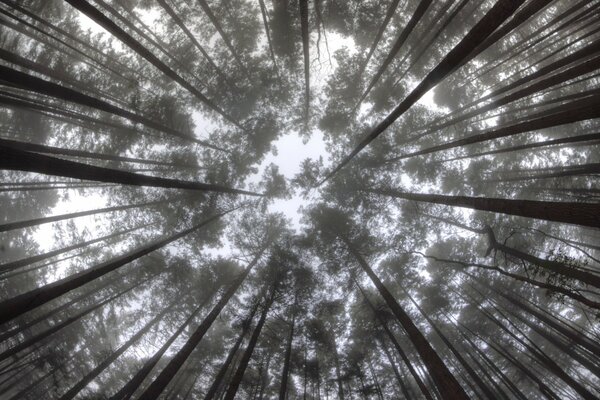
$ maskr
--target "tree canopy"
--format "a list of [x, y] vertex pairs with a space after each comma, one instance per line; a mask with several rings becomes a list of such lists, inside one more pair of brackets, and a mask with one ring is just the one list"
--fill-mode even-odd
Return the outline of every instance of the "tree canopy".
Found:
[[0, 4], [0, 399], [208, 399], [442, 399], [598, 399], [600, 388], [600, 0], [220, 0], [3, 0]]

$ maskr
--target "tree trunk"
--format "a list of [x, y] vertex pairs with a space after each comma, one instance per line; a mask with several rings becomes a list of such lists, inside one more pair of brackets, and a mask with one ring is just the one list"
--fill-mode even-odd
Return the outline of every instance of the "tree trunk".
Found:
[[397, 38], [382, 64], [374, 75], [366, 89], [363, 93], [355, 109], [357, 109], [365, 98], [381, 77], [385, 71], [392, 62], [417, 24], [421, 19], [431, 4], [433, 0], [420, 0], [420, 1], [415, 11], [406, 25]]
[[137, 333], [133, 335], [122, 345], [81, 379], [78, 383], [61, 396], [59, 400], [70, 400], [77, 396], [81, 390], [85, 388], [88, 384], [104, 371], [108, 367], [121, 355], [126, 351], [146, 333], [149, 331], [151, 327], [162, 319], [165, 314], [171, 310], [175, 304], [173, 303], [153, 318], [141, 329]]
[[324, 181], [329, 179], [354, 158], [359, 152], [373, 141], [426, 93], [454, 71], [455, 67], [466, 61], [471, 59], [470, 53], [481, 43], [499, 26], [512, 15], [515, 11], [525, 0], [499, 0], [471, 30], [419, 84], [388, 116], [369, 132], [359, 143], [326, 177]]
[[231, 349], [225, 361], [216, 375], [209, 389], [204, 397], [204, 400], [212, 400], [216, 395], [231, 364], [241, 345], [246, 334], [250, 328], [251, 324], [260, 302], [258, 300], [252, 309], [243, 327], [242, 332]]
[[379, 344], [381, 348], [384, 352], [387, 358], [389, 363], [391, 366], [399, 386], [403, 395], [406, 400], [412, 399], [413, 397], [409, 392], [407, 387], [393, 358], [383, 339], [381, 337], [379, 340]]
[[186, 229], [166, 238], [161, 239], [113, 259], [67, 277], [4, 301], [0, 303], [0, 324], [5, 323], [56, 298], [61, 296], [127, 264], [165, 246], [183, 237], [216, 220], [228, 212], [215, 215], [190, 228]]
[[400, 0], [392, 0], [389, 6], [388, 6], [386, 14], [382, 23], [376, 34], [373, 42], [365, 59], [361, 65], [358, 75], [360, 77], [363, 73], [370, 60], [372, 55], [377, 47], [385, 31], [399, 4]]
[[216, 150], [225, 151], [224, 149], [215, 146], [202, 140], [197, 139], [187, 134], [183, 133], [125, 109], [115, 106], [105, 101], [85, 94], [61, 85], [33, 76], [5, 66], [0, 66], [0, 73], [3, 77], [3, 80], [19, 88], [69, 102], [92, 108], [118, 116], [143, 125], [149, 128], [211, 148]]
[[422, 359], [425, 365], [444, 399], [468, 399], [467, 395], [439, 356], [408, 315], [381, 281], [376, 275], [361, 255], [354, 247], [347, 238], [342, 235], [337, 235], [346, 245], [349, 251], [355, 258], [361, 267], [369, 277], [406, 332]]
[[172, 203], [172, 200], [161, 200], [142, 203], [124, 205], [90, 210], [51, 216], [42, 217], [33, 219], [6, 223], [0, 225], [0, 232], [4, 232], [16, 229], [20, 229], [33, 226], [36, 226], [48, 223], [92, 215], [126, 210], [134, 208], [139, 208], [168, 203]]
[[14, 170], [41, 173], [41, 174], [75, 178], [75, 179], [88, 180], [126, 185], [171, 188], [204, 191], [215, 191], [225, 193], [261, 196], [260, 194], [213, 184], [149, 176], [116, 169], [100, 167], [20, 150], [0, 145], [0, 168], [8, 170]]
[[240, 124], [233, 118], [226, 113], [218, 106], [173, 70], [154, 55], [147, 49], [110, 19], [103, 14], [86, 0], [65, 0], [72, 6], [89, 17], [121, 41], [139, 55], [145, 59], [167, 76], [194, 95], [197, 99], [208, 107], [222, 116], [234, 125], [243, 130]]
[[479, 197], [453, 196], [404, 192], [392, 189], [360, 189], [366, 192], [414, 201], [426, 202], [461, 207], [538, 219], [594, 227], [600, 227], [600, 204], [539, 201], [506, 199]]
[[106, 304], [132, 290], [148, 280], [147, 278], [114, 295], [93, 306], [89, 307], [82, 311], [70, 317], [27, 339], [17, 345], [6, 350], [0, 354], [0, 361], [6, 360], [8, 358], [31, 346], [36, 344], [49, 337], [63, 328], [79, 320], [86, 315], [100, 308]]
[[305, 123], [308, 128], [310, 101], [310, 69], [309, 46], [308, 10], [308, 0], [298, 0], [299, 4], [301, 27], [301, 32], [303, 49], [304, 63], [305, 87]]
[[137, 400], [153, 400], [159, 397], [169, 383], [181, 368], [192, 352], [198, 345], [221, 311], [233, 296], [253, 268], [258, 262], [265, 249], [264, 247], [248, 265], [244, 271], [232, 284], [213, 308], [179, 351], [174, 356], [164, 369], [154, 380]]
[[409, 370], [424, 397], [428, 400], [433, 400], [433, 397], [421, 378], [408, 358], [406, 354], [395, 337], [393, 333], [377, 311], [375, 307], [368, 298], [357, 280], [353, 278], [356, 285], [363, 296], [363, 297], [375, 315], [385, 332]]
[[288, 378], [290, 369], [290, 365], [292, 348], [293, 339], [294, 335], [295, 319], [295, 311], [292, 316], [292, 320], [285, 354], [284, 359], [284, 365], [282, 373], [280, 389], [279, 394], [279, 400], [286, 400]]
[[149, 226], [152, 224], [144, 224], [144, 225], [120, 231], [104, 236], [54, 250], [48, 252], [25, 258], [10, 262], [0, 265], [0, 273], [4, 273], [45, 260], [70, 251], [81, 249], [96, 243], [107, 241], [116, 237], [130, 233]]
[[224, 398], [226, 400], [233, 400], [235, 397], [244, 375], [246, 369], [250, 360], [264, 324], [269, 310], [273, 303], [275, 296], [275, 290], [273, 288], [268, 298], [263, 305], [263, 309], [259, 320], [255, 328], [244, 353], [241, 359], [235, 374], [230, 383]]

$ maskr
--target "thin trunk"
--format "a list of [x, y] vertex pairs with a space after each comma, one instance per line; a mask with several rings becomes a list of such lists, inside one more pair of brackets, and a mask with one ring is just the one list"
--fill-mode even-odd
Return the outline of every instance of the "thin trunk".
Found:
[[243, 127], [232, 117], [226, 113], [218, 106], [173, 70], [154, 55], [113, 21], [102, 13], [86, 0], [65, 0], [72, 6], [93, 20], [121, 41], [140, 56], [147, 60], [164, 74], [176, 82], [195, 96], [202, 103], [222, 116], [234, 125], [243, 130]]
[[514, 248], [508, 246], [502, 243], [497, 242], [494, 234], [490, 226], [486, 227], [488, 235], [489, 248], [488, 253], [492, 250], [500, 251], [505, 254], [537, 266], [546, 270], [550, 273], [559, 274], [569, 278], [577, 280], [585, 284], [598, 288], [600, 288], [600, 276], [565, 264], [558, 261], [547, 260], [539, 258]]
[[308, 0], [298, 0], [300, 12], [301, 30], [302, 41], [304, 60], [305, 93], [305, 123], [308, 128], [310, 101], [310, 69], [309, 46], [308, 10]]
[[356, 110], [379, 80], [388, 67], [392, 62], [406, 41], [409, 36], [423, 16], [433, 1], [434, 0], [420, 0], [420, 1], [415, 11], [406, 25], [397, 38], [382, 64], [378, 69], [360, 98], [355, 108]]
[[279, 400], [286, 400], [288, 377], [289, 377], [290, 365], [292, 349], [292, 345], [294, 336], [295, 318], [295, 311], [292, 316], [292, 320], [285, 354], [284, 359], [284, 365], [282, 373], [280, 389], [279, 394]]
[[446, 162], [460, 160], [462, 159], [479, 157], [489, 155], [533, 149], [537, 148], [565, 144], [579, 143], [591, 141], [595, 142], [600, 140], [600, 133], [594, 133], [590, 134], [587, 134], [557, 139], [548, 140], [526, 144], [525, 145], [513, 146], [485, 152], [456, 157], [444, 160], [441, 162]]
[[37, 226], [48, 223], [92, 215], [126, 210], [134, 208], [140, 208], [173, 202], [170, 198], [167, 200], [162, 200], [118, 206], [102, 208], [85, 211], [49, 216], [26, 220], [6, 223], [0, 225], [0, 232], [4, 232], [16, 229], [20, 229], [33, 226]]
[[404, 291], [406, 295], [419, 311], [442, 340], [468, 374], [470, 377], [469, 381], [473, 381], [476, 385], [485, 395], [488, 399], [493, 400], [497, 398], [497, 396], [487, 384], [483, 381], [479, 375], [450, 341], [434, 322], [410, 295], [405, 289]]
[[10, 262], [0, 265], [0, 273], [4, 273], [48, 259], [67, 252], [80, 249], [85, 248], [93, 244], [109, 240], [119, 236], [131, 233], [149, 226], [152, 224], [145, 224], [140, 226], [116, 232], [105, 236], [71, 245], [44, 253]]
[[21, 150], [47, 154], [55, 154], [75, 157], [120, 162], [171, 167], [178, 168], [192, 169], [196, 170], [205, 168], [197, 165], [181, 163], [175, 163], [164, 161], [157, 161], [138, 158], [126, 157], [109, 154], [102, 154], [93, 152], [55, 147], [39, 144], [30, 143], [4, 139], [0, 139], [0, 144], [10, 147], [16, 148]]
[[182, 347], [149, 386], [141, 395], [137, 400], [153, 400], [159, 397], [169, 383], [181, 368], [192, 352], [197, 347], [212, 324], [219, 315], [221, 311], [233, 296], [253, 268], [258, 262], [265, 249], [264, 247], [248, 265], [242, 274], [236, 279], [209, 313]]
[[475, 209], [479, 210], [558, 222], [594, 227], [600, 227], [600, 204], [521, 200], [493, 198], [479, 197], [453, 196], [404, 192], [392, 189], [360, 189], [367, 192], [401, 199]]
[[97, 265], [85, 270], [64, 278], [4, 301], [0, 303], [0, 324], [5, 323], [73, 290], [78, 288], [123, 266], [171, 243], [183, 237], [216, 220], [228, 212], [215, 215], [192, 227], [179, 232], [171, 236], [161, 239], [108, 261]]
[[115, 299], [134, 289], [149, 280], [145, 279], [114, 295], [93, 306], [87, 308], [70, 317], [27, 339], [17, 345], [6, 350], [0, 354], [0, 361], [6, 360], [10, 357], [14, 356], [23, 350], [38, 343], [71, 324], [78, 321], [83, 317], [96, 310]]
[[172, 304], [165, 309], [149, 321], [145, 326], [132, 336], [122, 345], [116, 350], [110, 354], [110, 356], [100, 363], [65, 393], [61, 396], [59, 400], [68, 400], [72, 399], [78, 395], [80, 391], [84, 388], [107, 368], [121, 355], [131, 347], [136, 342], [149, 331], [151, 327], [162, 319], [166, 313], [170, 311], [175, 304]]
[[381, 348], [384, 352], [393, 371], [396, 378], [398, 384], [405, 399], [406, 400], [413, 399], [409, 392], [407, 387], [393, 358], [386, 344], [382, 338], [379, 339], [379, 344]]
[[468, 399], [468, 396], [428, 341], [401, 306], [377, 276], [360, 253], [356, 250], [353, 244], [343, 235], [337, 235], [345, 244], [348, 249], [376, 287], [388, 306], [404, 329], [420, 356], [444, 399]]
[[175, 136], [216, 150], [225, 151], [225, 150], [199, 139], [149, 119], [144, 116], [137, 114], [99, 99], [66, 87], [5, 66], [0, 66], [0, 74], [6, 82], [19, 88], [65, 101], [78, 104], [112, 114], [167, 134]]
[[246, 334], [250, 328], [253, 319], [259, 305], [259, 301], [257, 301], [246, 320], [241, 333], [234, 345], [230, 350], [226, 359], [216, 375], [210, 387], [206, 393], [203, 400], [211, 400], [214, 398], [222, 384], [224, 378], [231, 364], [241, 345]]
[[0, 168], [10, 170], [33, 172], [49, 175], [68, 177], [77, 179], [137, 186], [144, 186], [204, 191], [214, 191], [226, 193], [252, 195], [261, 196], [258, 194], [242, 190], [230, 188], [220, 185], [149, 176], [116, 169], [100, 167], [78, 162], [70, 161], [58, 158], [7, 147], [0, 144]]
[[397, 8], [399, 4], [400, 0], [392, 0], [390, 4], [387, 9], [386, 15], [376, 34], [373, 42], [365, 59], [361, 65], [359, 70], [358, 77], [362, 75], [371, 58], [371, 57], [378, 45], [382, 37], [384, 32], [387, 27]]
[[262, 329], [266, 320], [267, 315], [273, 303], [275, 296], [275, 289], [273, 288], [269, 298], [265, 300], [260, 318], [255, 328], [239, 364], [235, 374], [230, 383], [224, 398], [226, 400], [233, 400], [242, 381], [246, 369], [251, 358]]
[[216, 293], [219, 288], [218, 287], [214, 287], [209, 295], [206, 296], [202, 302], [178, 328], [160, 348], [153, 356], [146, 361], [142, 367], [129, 382], [109, 399], [112, 400], [128, 400], [139, 387], [147, 376], [160, 360], [164, 354], [172, 344], [193, 320], [204, 307], [212, 298]]
[[264, 5], [264, 0], [259, 0], [260, 10], [261, 8], [261, 13], [266, 35], [270, 53], [274, 68], [279, 75], [278, 68], [276, 62], [273, 45], [272, 44], [270, 29], [269, 29], [267, 13], [265, 3]]
[[202, 9], [209, 19], [232, 54], [234, 58], [238, 64], [245, 75], [250, 76], [246, 68], [242, 62], [238, 54], [235, 50], [228, 35], [226, 34], [218, 20], [210, 8], [206, 0], [197, 0]]
[[512, 15], [515, 11], [525, 0], [499, 0], [471, 30], [419, 84], [387, 117], [371, 130], [369, 134], [361, 140], [357, 146], [328, 174], [324, 180], [328, 180], [353, 159], [359, 152], [373, 141], [426, 93], [450, 74], [456, 66], [471, 58], [470, 53], [481, 43], [499, 26]]
[[366, 295], [363, 289], [355, 278], [354, 282], [363, 296], [363, 297], [375, 315], [386, 334], [392, 343], [408, 369], [424, 397], [428, 400], [433, 400], [433, 397], [414, 367], [387, 324], [380, 315], [373, 304], [371, 302]]

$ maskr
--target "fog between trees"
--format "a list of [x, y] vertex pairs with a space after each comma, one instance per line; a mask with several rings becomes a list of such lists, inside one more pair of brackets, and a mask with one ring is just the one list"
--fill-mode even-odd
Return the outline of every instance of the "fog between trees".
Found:
[[[600, 13], [600, 0], [271, 0], [3, 0], [0, 7], [0, 399], [478, 399], [597, 399], [600, 395]], [[285, 138], [323, 141], [291, 175], [285, 154], [302, 153]]]

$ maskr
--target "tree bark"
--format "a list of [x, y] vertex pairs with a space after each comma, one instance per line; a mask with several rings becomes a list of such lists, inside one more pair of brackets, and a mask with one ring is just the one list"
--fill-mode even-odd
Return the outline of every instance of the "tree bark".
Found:
[[246, 369], [251, 358], [262, 329], [266, 320], [267, 315], [273, 303], [275, 296], [275, 289], [273, 288], [268, 298], [263, 305], [263, 309], [259, 320], [255, 328], [244, 353], [241, 359], [237, 369], [229, 385], [227, 392], [225, 393], [224, 400], [233, 400], [235, 397], [244, 375]]
[[100, 167], [78, 162], [70, 161], [58, 158], [7, 147], [0, 144], [0, 168], [8, 170], [14, 170], [41, 173], [41, 174], [68, 177], [77, 179], [113, 183], [136, 186], [144, 186], [205, 191], [215, 191], [225, 193], [261, 196], [259, 194], [243, 190], [229, 188], [221, 185], [149, 176], [116, 169]]
[[190, 228], [186, 229], [166, 238], [161, 239], [113, 259], [67, 277], [4, 301], [0, 303], [0, 324], [5, 323], [56, 298], [61, 296], [92, 281], [113, 271], [120, 267], [140, 258], [173, 242], [183, 237], [216, 220], [228, 212], [215, 215]]
[[600, 227], [600, 204], [540, 201], [506, 199], [479, 197], [455, 196], [413, 193], [390, 189], [359, 189], [370, 193], [408, 200], [468, 208], [525, 217], [592, 227]]
[[169, 383], [181, 368], [192, 352], [198, 345], [221, 311], [233, 296], [255, 265], [257, 264], [265, 249], [264, 247], [248, 265], [244, 271], [232, 284], [213, 308], [179, 351], [174, 356], [164, 369], [141, 395], [138, 400], [152, 400], [157, 399]]
[[446, 56], [390, 114], [368, 133], [359, 143], [326, 177], [324, 181], [328, 180], [353, 159], [359, 152], [373, 141], [426, 93], [450, 74], [456, 66], [470, 59], [470, 53], [482, 42], [499, 26], [512, 15], [515, 11], [525, 0], [499, 0], [492, 8]]
[[469, 398], [458, 382], [424, 336], [419, 330], [412, 320], [377, 276], [360, 253], [356, 250], [354, 246], [345, 236], [338, 234], [340, 238], [365, 272], [369, 277], [398, 320], [417, 350], [441, 394], [444, 399], [467, 399]]

